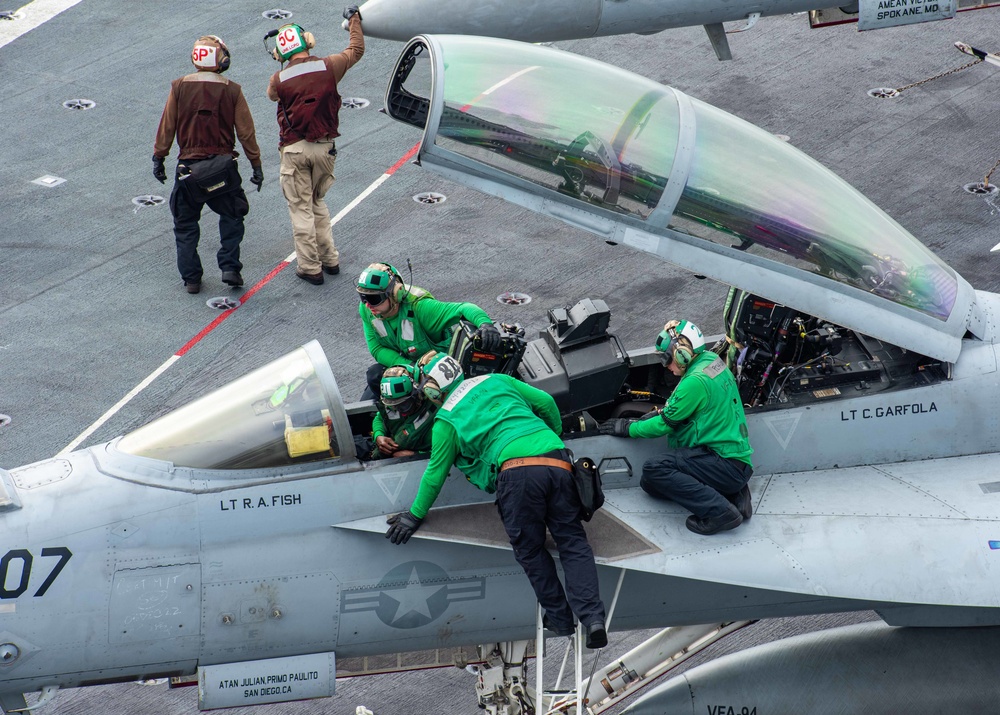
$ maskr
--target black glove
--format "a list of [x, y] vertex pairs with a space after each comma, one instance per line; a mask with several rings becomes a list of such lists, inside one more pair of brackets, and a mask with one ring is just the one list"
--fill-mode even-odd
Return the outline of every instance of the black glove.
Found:
[[164, 164], [164, 158], [156, 156], [152, 156], [153, 166], [153, 175], [161, 184], [165, 183], [167, 177]]
[[629, 437], [629, 427], [634, 420], [623, 418], [615, 418], [605, 421], [599, 425], [599, 430], [601, 434], [622, 437]]
[[358, 5], [352, 5], [345, 8], [343, 12], [343, 17], [349, 21], [354, 15], [358, 15], [358, 20], [363, 20], [360, 14]]
[[501, 348], [501, 337], [497, 328], [490, 322], [479, 327], [475, 335], [475, 345], [486, 352], [498, 353]]
[[253, 172], [250, 181], [253, 184], [257, 186], [257, 192], [260, 192], [264, 180], [263, 173], [261, 165], [253, 168]]
[[387, 524], [390, 524], [390, 528], [386, 531], [385, 537], [390, 539], [393, 544], [405, 544], [419, 527], [423, 519], [414, 516], [411, 512], [407, 511], [390, 516], [387, 520]]

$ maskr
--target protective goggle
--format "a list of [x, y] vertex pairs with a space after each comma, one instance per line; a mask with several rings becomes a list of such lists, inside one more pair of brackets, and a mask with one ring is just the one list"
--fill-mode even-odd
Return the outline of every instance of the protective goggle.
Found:
[[383, 401], [388, 408], [397, 412], [403, 416], [407, 416], [416, 412], [419, 406], [419, 398], [415, 395], [411, 395], [396, 400], [384, 399]]
[[389, 292], [379, 292], [377, 293], [358, 293], [361, 301], [370, 306], [376, 306], [386, 301], [389, 297]]
[[661, 363], [664, 367], [669, 366], [673, 359], [673, 352], [672, 343], [675, 338], [674, 331], [670, 330], [663, 330], [658, 335], [655, 342], [655, 349], [657, 352]]

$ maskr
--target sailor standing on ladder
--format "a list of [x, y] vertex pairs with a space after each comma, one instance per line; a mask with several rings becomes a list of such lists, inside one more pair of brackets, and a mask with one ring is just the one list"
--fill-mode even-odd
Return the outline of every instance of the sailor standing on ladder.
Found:
[[[440, 405], [432, 429], [430, 458], [411, 509], [390, 517], [386, 536], [395, 544], [406, 543], [420, 525], [440, 491], [453, 464], [459, 468], [473, 485], [496, 496], [497, 508], [519, 564], [523, 567], [545, 613], [542, 624], [555, 634], [567, 636], [574, 632], [574, 614], [586, 629], [588, 649], [607, 646], [604, 606], [600, 598], [598, 577], [592, 551], [581, 523], [582, 507], [571, 473], [570, 457], [559, 435], [562, 427], [558, 409], [551, 395], [507, 375], [494, 373], [465, 380], [460, 364], [452, 357], [439, 353], [428, 360], [419, 385], [427, 399]], [[566, 588], [559, 582], [554, 561], [544, 546], [547, 527], [556, 543], [565, 575]]]

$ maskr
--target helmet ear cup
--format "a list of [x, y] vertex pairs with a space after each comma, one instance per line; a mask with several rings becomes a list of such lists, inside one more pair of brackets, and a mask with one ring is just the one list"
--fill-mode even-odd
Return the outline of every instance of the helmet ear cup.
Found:
[[436, 383], [432, 381], [428, 381], [423, 385], [422, 390], [425, 397], [433, 403], [440, 404], [443, 402], [443, 394], [439, 387], [437, 387]]
[[310, 32], [303, 30], [303, 38], [306, 43], [307, 49], [312, 49], [316, 46], [316, 41], [314, 35]]
[[402, 279], [397, 269], [390, 264], [385, 264], [391, 277], [389, 284], [386, 290], [395, 302], [399, 302], [399, 294], [403, 287]]
[[677, 343], [673, 350], [673, 359], [680, 369], [686, 369], [694, 359], [694, 355], [684, 344], [677, 340]]

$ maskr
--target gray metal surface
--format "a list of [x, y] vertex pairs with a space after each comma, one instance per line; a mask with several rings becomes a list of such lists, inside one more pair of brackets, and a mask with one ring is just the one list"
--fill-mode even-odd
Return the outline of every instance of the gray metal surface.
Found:
[[[461, 506], [436, 510], [433, 518], [420, 531], [420, 537], [445, 541], [485, 545], [506, 550], [510, 548], [509, 538], [504, 530], [502, 522], [494, 518], [496, 511], [495, 505], [489, 503]], [[606, 509], [595, 513], [592, 520], [584, 525], [597, 563], [607, 563], [641, 554], [659, 552], [659, 548], [622, 520], [614, 516]], [[384, 531], [383, 519], [374, 519], [371, 528], [378, 533]], [[546, 545], [551, 552], [557, 550], [550, 536]]]
[[[6, 80], [0, 87], [0, 115], [6, 128], [0, 179], [4, 231], [0, 241], [0, 410], [13, 420], [0, 428], [0, 467], [17, 467], [55, 454], [219, 316], [198, 298], [186, 295], [176, 274], [169, 216], [164, 205], [136, 210], [131, 197], [166, 192], [149, 175], [152, 138], [170, 80], [189, 71], [189, 45], [203, 32], [221, 33], [235, 55], [230, 77], [244, 86], [265, 155], [265, 191], [252, 193], [244, 260], [248, 287], [262, 279], [291, 252], [289, 223], [278, 185], [274, 106], [263, 97], [263, 85], [276, 66], [260, 49], [260, 37], [273, 26], [258, 10], [188, 3], [103, 5], [87, 0], [0, 50]], [[699, 27], [655, 36], [568, 42], [559, 45], [660, 79], [779, 133], [858, 187], [935, 250], [978, 289], [997, 290], [1000, 283], [987, 250], [996, 243], [996, 206], [990, 198], [966, 195], [960, 186], [983, 176], [999, 152], [989, 120], [997, 108], [995, 71], [985, 65], [906, 91], [896, 100], [875, 100], [864, 93], [873, 86], [901, 86], [964, 62], [950, 45], [957, 38], [991, 50], [1000, 20], [992, 11], [959, 14], [956, 20], [858, 35], [852, 27], [808, 31], [804, 17], [771, 18], [732, 39], [736, 62], [716, 63]], [[368, 362], [350, 279], [373, 259], [414, 262], [414, 280], [444, 299], [476, 301], [496, 317], [542, 328], [546, 310], [588, 296], [605, 298], [614, 312], [612, 328], [630, 348], [648, 344], [667, 317], [692, 317], [708, 332], [720, 332], [724, 287], [663, 265], [652, 269], [644, 256], [459, 187], [406, 164], [336, 226], [344, 274], [315, 289], [283, 270], [115, 415], [85, 443], [90, 445], [123, 433], [315, 337], [323, 344], [345, 395], [360, 394]], [[272, 706], [247, 712], [345, 712], [356, 703], [380, 712], [474, 711], [470, 674], [446, 670], [351, 680], [338, 685], [341, 701]], [[328, 201], [337, 212], [403, 156], [416, 139], [370, 108], [343, 113], [337, 181]], [[48, 713], [84, 713], [106, 711], [110, 698], [121, 711], [194, 712], [195, 691], [124, 685], [61, 693]], [[400, 45], [371, 39], [366, 56], [346, 77], [343, 90], [354, 96], [379, 98]], [[316, 34], [323, 52], [339, 51], [347, 42], [328, 3], [306, 2], [295, 8], [295, 19]], [[214, 222], [206, 215], [202, 243], [208, 291], [225, 293], [214, 269]], [[833, 616], [757, 628], [764, 641], [780, 631], [831, 623]], [[499, 306], [493, 297], [510, 289], [532, 295], [529, 306]], [[409, 197], [430, 189], [448, 195], [448, 201], [428, 208]], [[66, 112], [60, 103], [83, 95], [98, 103], [88, 112]], [[46, 174], [67, 178], [61, 186], [45, 187], [30, 182]], [[16, 9], [16, 3], [0, 0], [0, 10]]]
[[[905, 712], [917, 715], [953, 712], [990, 714], [995, 711], [995, 699], [1000, 689], [993, 681], [1000, 632], [995, 629], [893, 628], [881, 623], [862, 623], [831, 630], [803, 635], [738, 653], [698, 667], [653, 689], [625, 711], [630, 715], [693, 715], [706, 712], [762, 712], [792, 715], [799, 713], [826, 715], [857, 712]], [[891, 692], [883, 686], [903, 679], [912, 681], [911, 688]], [[761, 687], [776, 677], [781, 679], [784, 688]], [[983, 698], [984, 682], [989, 696]]]
[[530, 42], [561, 40], [637, 32], [646, 33], [693, 25], [705, 25], [746, 19], [753, 12], [765, 15], [785, 14], [821, 7], [824, 0], [757, 0], [753, 2], [735, 2], [728, 0], [561, 0], [539, 3], [528, 0], [512, 3], [494, 0], [472, 4], [465, 0], [447, 0], [443, 2], [386, 0], [368, 0], [364, 7], [374, 32], [380, 37], [404, 41], [417, 34], [466, 34], [504, 37]]

